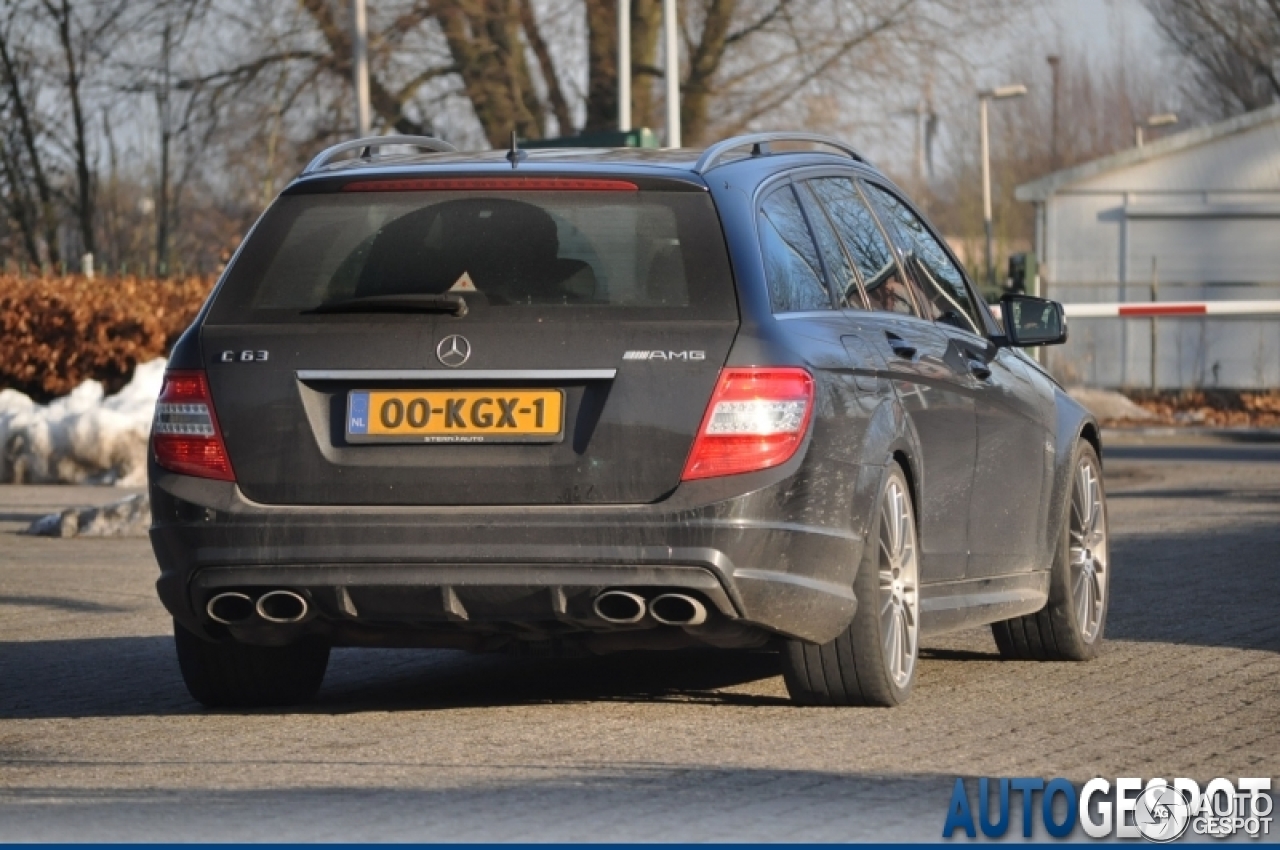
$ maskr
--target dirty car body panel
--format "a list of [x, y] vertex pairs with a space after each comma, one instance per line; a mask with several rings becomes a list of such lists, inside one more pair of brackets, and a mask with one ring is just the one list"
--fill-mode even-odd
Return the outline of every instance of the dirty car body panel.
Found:
[[[689, 646], [760, 647], [780, 637], [822, 643], [842, 632], [858, 608], [852, 585], [890, 463], [906, 470], [920, 514], [922, 630], [935, 633], [1029, 613], [1045, 605], [1057, 529], [1067, 508], [1072, 448], [1082, 437], [1097, 441], [1097, 426], [1032, 359], [1007, 347], [996, 352], [986, 381], [971, 373], [950, 329], [925, 316], [889, 313], [847, 301], [829, 256], [812, 267], [825, 292], [779, 309], [762, 222], [774, 208], [801, 212], [785, 229], [816, 215], [804, 181], [818, 175], [889, 182], [865, 164], [823, 152], [741, 156], [701, 174], [691, 152], [533, 151], [515, 169], [498, 153], [375, 158], [303, 175], [267, 211], [172, 354], [169, 370], [203, 374], [234, 479], [220, 480], [176, 471], [151, 454], [150, 480], [160, 597], [179, 625], [206, 640], [277, 646], [311, 636], [335, 645], [580, 648], [591, 651]], [[765, 368], [801, 370], [813, 380], [809, 416], [793, 452], [777, 465], [733, 474], [688, 477], [687, 464], [725, 372]], [[420, 396], [419, 417], [481, 418], [539, 391], [563, 403], [563, 429], [528, 441], [425, 437], [364, 442], [352, 429], [354, 398], [382, 399], [389, 419]], [[646, 597], [675, 592], [701, 601], [709, 614], [696, 625], [606, 621], [595, 603], [603, 592], [619, 589]], [[549, 221], [558, 229], [557, 302], [526, 298], [510, 283], [542, 261], [531, 253], [505, 265], [492, 258]], [[306, 616], [290, 623], [212, 619], [209, 600], [228, 591], [252, 597], [284, 588], [307, 600]], [[465, 316], [434, 308], [317, 310], [337, 301], [408, 295], [424, 265], [448, 279], [423, 285], [466, 301]], [[460, 221], [495, 229], [461, 266], [447, 254], [467, 238], [448, 231]], [[982, 349], [1000, 328], [978, 298], [979, 328], [962, 342]], [[453, 410], [447, 394], [486, 392], [492, 405]], [[572, 180], [629, 182], [632, 191], [579, 191]], [[564, 191], [524, 191], [507, 180], [544, 180]], [[646, 252], [614, 269], [608, 251]], [[396, 222], [418, 222], [399, 243]]]

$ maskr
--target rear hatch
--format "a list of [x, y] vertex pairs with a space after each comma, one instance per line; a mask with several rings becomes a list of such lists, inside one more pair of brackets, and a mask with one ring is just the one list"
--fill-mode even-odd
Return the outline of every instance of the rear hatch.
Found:
[[256, 228], [216, 295], [201, 334], [213, 401], [238, 483], [249, 499], [268, 504], [399, 505], [523, 505], [569, 503], [642, 503], [660, 500], [677, 486], [690, 447], [738, 327], [737, 302], [719, 218], [705, 188], [683, 181], [538, 177], [421, 177], [304, 184], [280, 198]]

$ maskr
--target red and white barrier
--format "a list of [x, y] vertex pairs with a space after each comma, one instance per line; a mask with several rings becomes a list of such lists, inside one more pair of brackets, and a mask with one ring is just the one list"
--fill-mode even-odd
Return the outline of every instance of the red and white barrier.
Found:
[[1211, 315], [1212, 316], [1257, 316], [1280, 315], [1280, 300], [1259, 300], [1251, 301], [1165, 302], [1087, 303], [1064, 303], [1065, 316], [1069, 318], [1145, 318]]

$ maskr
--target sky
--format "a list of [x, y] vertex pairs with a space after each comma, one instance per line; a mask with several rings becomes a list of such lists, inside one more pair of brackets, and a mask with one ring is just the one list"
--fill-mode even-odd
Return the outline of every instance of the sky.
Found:
[[[1141, 0], [1040, 0], [1041, 12], [1029, 14], [1028, 20], [1039, 36], [1038, 44], [1060, 43], [1064, 47], [1078, 47], [1100, 58], [1120, 49], [1136, 50], [1163, 55], [1166, 49], [1157, 31], [1155, 22]], [[1021, 44], [1006, 45], [1006, 50], [1018, 50]]]

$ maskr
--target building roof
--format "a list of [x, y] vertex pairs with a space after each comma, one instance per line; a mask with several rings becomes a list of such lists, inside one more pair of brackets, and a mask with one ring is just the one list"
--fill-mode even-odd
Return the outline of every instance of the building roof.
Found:
[[1247, 113], [1228, 120], [1174, 134], [1153, 142], [1048, 174], [1038, 179], [1018, 186], [1014, 196], [1021, 201], [1044, 201], [1063, 187], [1084, 181], [1109, 172], [1136, 165], [1200, 146], [1271, 123], [1280, 123], [1280, 103]]

